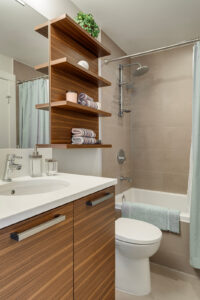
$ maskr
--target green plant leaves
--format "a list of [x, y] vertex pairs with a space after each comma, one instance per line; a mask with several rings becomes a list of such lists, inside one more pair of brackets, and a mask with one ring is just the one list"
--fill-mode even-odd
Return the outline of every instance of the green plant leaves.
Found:
[[78, 13], [75, 19], [76, 23], [77, 23], [92, 36], [97, 38], [100, 31], [100, 30], [94, 19], [92, 14], [86, 14], [82, 12], [78, 12]]

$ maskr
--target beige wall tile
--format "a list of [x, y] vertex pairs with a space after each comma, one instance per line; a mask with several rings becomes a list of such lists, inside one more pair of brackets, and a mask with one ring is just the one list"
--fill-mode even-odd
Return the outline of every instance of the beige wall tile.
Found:
[[151, 259], [151, 261], [171, 268], [179, 270], [183, 272], [189, 273], [200, 277], [200, 271], [195, 269], [190, 266], [189, 261], [189, 223], [181, 222], [181, 234], [179, 235], [166, 232], [162, 231], [163, 235], [160, 247], [158, 251]]
[[155, 190], [162, 191], [163, 189], [163, 174], [160, 172], [152, 172], [137, 170], [133, 169], [132, 171], [133, 185], [137, 187], [137, 188]]
[[188, 147], [185, 147], [181, 148], [181, 147], [178, 149], [166, 149], [164, 152], [164, 159], [165, 163], [164, 170], [165, 172], [178, 173], [188, 173], [189, 167], [189, 161], [190, 151]]
[[165, 155], [165, 150], [155, 149], [148, 149], [144, 148], [143, 150], [139, 149], [133, 150], [133, 161], [132, 159], [133, 165], [133, 173], [135, 168], [135, 170], [138, 170], [144, 171], [159, 172], [164, 172], [165, 168], [166, 168]]
[[189, 46], [138, 58], [141, 63], [149, 66], [149, 72], [143, 76], [134, 79], [134, 90], [132, 95], [131, 106], [132, 111], [131, 116], [131, 143], [133, 174], [134, 179], [133, 184], [134, 187], [150, 188], [167, 192], [186, 193], [187, 189], [187, 182], [189, 166], [189, 158], [191, 139], [192, 111], [192, 46]]
[[175, 149], [179, 150], [185, 148], [186, 148], [188, 152], [190, 150], [191, 140], [191, 134], [192, 130], [191, 127], [191, 123], [190, 126], [182, 126], [178, 127], [174, 126], [167, 126], [163, 128], [163, 134], [164, 142], [163, 140], [164, 145], [163, 146], [167, 149]]
[[187, 192], [188, 176], [188, 172], [186, 173], [164, 173], [163, 176], [163, 188], [162, 190], [166, 192], [171, 191], [169, 192], [175, 193], [186, 194]]

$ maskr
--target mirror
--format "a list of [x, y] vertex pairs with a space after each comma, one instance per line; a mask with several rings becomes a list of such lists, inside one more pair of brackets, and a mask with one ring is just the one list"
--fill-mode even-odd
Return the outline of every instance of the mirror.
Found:
[[36, 109], [36, 105], [49, 102], [49, 97], [48, 76], [35, 70], [34, 66], [48, 61], [48, 40], [44, 37], [34, 31], [34, 27], [47, 21], [43, 16], [27, 5], [23, 5], [15, 0], [1, 0], [0, 3], [0, 92], [0, 148], [32, 148], [36, 144], [49, 144], [49, 111]]

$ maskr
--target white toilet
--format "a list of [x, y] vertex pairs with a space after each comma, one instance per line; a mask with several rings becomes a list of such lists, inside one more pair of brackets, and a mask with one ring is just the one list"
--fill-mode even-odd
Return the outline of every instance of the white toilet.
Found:
[[145, 295], [151, 292], [150, 268], [149, 261], [149, 257], [156, 253], [159, 248], [162, 236], [161, 230], [155, 226], [146, 222], [140, 221], [134, 219], [124, 218], [120, 218], [115, 221], [115, 232], [116, 254], [116, 287], [117, 289], [133, 295]]

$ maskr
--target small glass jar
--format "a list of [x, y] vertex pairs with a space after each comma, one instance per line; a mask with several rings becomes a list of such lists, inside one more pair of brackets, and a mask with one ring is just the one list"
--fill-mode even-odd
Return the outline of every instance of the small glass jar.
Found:
[[47, 176], [55, 176], [57, 174], [58, 170], [58, 164], [57, 160], [51, 159], [46, 159], [45, 162], [46, 168], [46, 172]]

